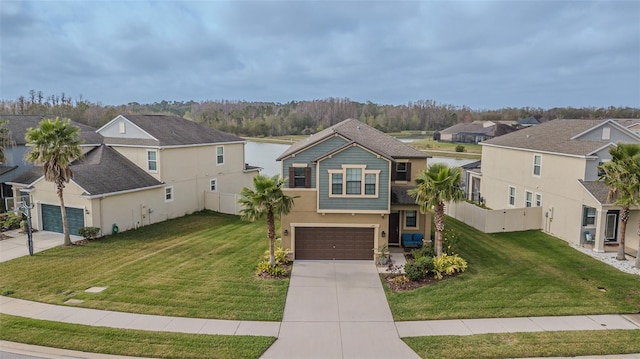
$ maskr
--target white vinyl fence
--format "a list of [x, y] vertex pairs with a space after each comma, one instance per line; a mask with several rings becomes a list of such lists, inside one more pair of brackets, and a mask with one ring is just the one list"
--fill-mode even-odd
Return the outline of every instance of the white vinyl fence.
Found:
[[448, 203], [445, 207], [446, 214], [463, 222], [485, 233], [507, 232], [529, 230], [542, 228], [542, 207], [537, 207], [519, 208], [495, 210], [484, 209], [473, 204], [464, 201], [456, 203]]

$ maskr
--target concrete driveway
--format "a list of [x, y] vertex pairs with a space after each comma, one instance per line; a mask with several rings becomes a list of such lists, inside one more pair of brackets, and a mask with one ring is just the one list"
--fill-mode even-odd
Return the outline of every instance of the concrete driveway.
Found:
[[265, 353], [261, 358], [346, 358], [420, 358], [399, 337], [374, 261], [303, 261], [297, 260], [294, 264], [285, 306], [284, 314], [278, 339]]
[[[29, 255], [27, 245], [27, 235], [17, 230], [12, 230], [3, 233], [11, 238], [0, 240], [0, 262], [6, 261], [20, 257]], [[36, 253], [50, 248], [62, 245], [64, 242], [63, 234], [54, 232], [44, 231], [35, 231], [33, 235], [34, 253]], [[71, 236], [72, 241], [82, 239], [82, 236]]]

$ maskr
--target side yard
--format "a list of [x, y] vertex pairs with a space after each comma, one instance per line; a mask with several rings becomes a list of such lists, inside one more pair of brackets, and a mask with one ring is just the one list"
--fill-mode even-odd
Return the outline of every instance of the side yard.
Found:
[[386, 294], [395, 320], [409, 320], [541, 316], [622, 313], [636, 313], [640, 311], [640, 276], [623, 273], [573, 249], [566, 242], [537, 231], [531, 231], [495, 234], [485, 234], [448, 217], [447, 228], [454, 228], [459, 234], [458, 253], [469, 262], [467, 271], [454, 278], [407, 292], [393, 292], [385, 285]]
[[[220, 319], [280, 321], [282, 316], [289, 280], [274, 281], [257, 279], [254, 275], [255, 266], [268, 245], [264, 222], [249, 223], [241, 221], [238, 217], [207, 212], [201, 212], [189, 216], [126, 232], [70, 248], [60, 247], [0, 264], [0, 294], [19, 298], [61, 305], [70, 299], [83, 300], [79, 307], [149, 314]], [[107, 287], [102, 293], [85, 293], [89, 287]]]

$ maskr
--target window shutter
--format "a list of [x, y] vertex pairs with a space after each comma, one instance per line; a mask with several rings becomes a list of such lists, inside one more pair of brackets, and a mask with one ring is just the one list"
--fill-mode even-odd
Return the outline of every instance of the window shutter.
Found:
[[289, 168], [288, 188], [295, 188], [295, 170], [293, 166], [292, 166], [290, 167]]
[[306, 167], [305, 170], [305, 188], [311, 188], [311, 169], [310, 167]]
[[394, 162], [392, 162], [391, 171], [391, 181], [395, 181], [396, 177], [396, 163]]
[[407, 162], [406, 165], [406, 181], [411, 181], [411, 162]]

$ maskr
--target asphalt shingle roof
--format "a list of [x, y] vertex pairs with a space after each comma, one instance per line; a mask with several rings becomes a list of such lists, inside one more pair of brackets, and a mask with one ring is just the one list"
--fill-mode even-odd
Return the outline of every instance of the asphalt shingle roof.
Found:
[[609, 188], [605, 183], [597, 181], [588, 181], [578, 180], [582, 185], [596, 200], [602, 204], [612, 204], [613, 200], [609, 201], [608, 196]]
[[[55, 116], [31, 115], [0, 115], [0, 120], [6, 120], [7, 124], [4, 126], [9, 130], [16, 145], [26, 145], [25, 135], [28, 128], [33, 128], [38, 126], [42, 119], [49, 118], [55, 118]], [[102, 143], [102, 136], [96, 133], [96, 129], [90, 126], [72, 121], [70, 123], [80, 128], [80, 137], [84, 140], [82, 145], [98, 145]]]
[[398, 186], [391, 186], [391, 205], [416, 205], [415, 199], [408, 194], [408, 190], [415, 188], [416, 187]]
[[571, 138], [587, 130], [604, 122], [606, 120], [553, 120], [534, 126], [491, 139], [481, 143], [493, 146], [517, 148], [537, 151], [541, 151], [586, 156], [603, 147], [608, 142], [602, 141], [572, 140]]
[[286, 157], [336, 134], [340, 135], [375, 152], [390, 158], [429, 158], [430, 156], [374, 128], [354, 119], [348, 119], [321, 131], [305, 139], [299, 141], [293, 144], [282, 154], [276, 160], [281, 160]]
[[[159, 141], [148, 141], [142, 145], [172, 146], [219, 143], [240, 142], [245, 140], [235, 135], [220, 131], [177, 116], [157, 115], [126, 115], [125, 117], [137, 126], [141, 128]], [[142, 144], [140, 140], [132, 139], [119, 139], [119, 143], [112, 138], [108, 138], [107, 143], [111, 144]]]
[[88, 192], [87, 195], [97, 195], [138, 189], [162, 185], [162, 183], [127, 159], [115, 150], [107, 146], [103, 145], [90, 150], [82, 159], [75, 162], [70, 166], [73, 173], [73, 180], [81, 187]]
[[458, 123], [439, 132], [442, 134], [456, 134], [462, 132], [473, 133], [482, 132], [486, 132], [483, 124], [479, 122], [473, 122], [471, 123]]

